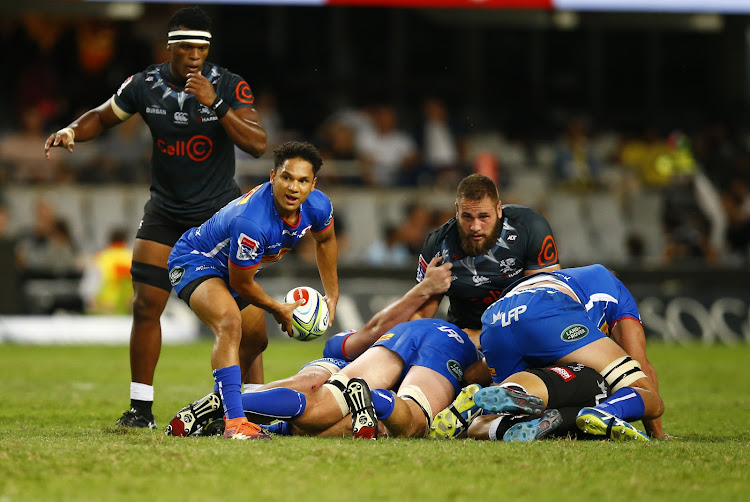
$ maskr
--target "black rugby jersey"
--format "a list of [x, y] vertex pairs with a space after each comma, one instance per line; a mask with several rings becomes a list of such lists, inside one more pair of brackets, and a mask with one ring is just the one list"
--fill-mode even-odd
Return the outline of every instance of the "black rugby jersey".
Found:
[[[150, 129], [153, 140], [151, 199], [156, 206], [179, 220], [204, 220], [239, 195], [241, 191], [234, 180], [235, 168], [234, 146], [212, 109], [199, 103], [195, 96], [184, 92], [184, 83], [176, 83], [170, 72], [170, 62], [160, 64], [149, 66], [146, 70], [129, 77], [120, 87], [114, 97], [114, 104], [128, 114], [140, 113]], [[214, 86], [216, 94], [232, 108], [253, 107], [254, 97], [247, 81], [221, 67], [205, 62], [201, 72]]]
[[541, 269], [558, 264], [557, 249], [551, 229], [545, 218], [531, 208], [511, 204], [502, 206], [501, 232], [497, 242], [487, 254], [479, 256], [469, 256], [464, 254], [461, 248], [457, 222], [455, 217], [428, 235], [420, 254], [417, 270], [417, 282], [422, 282], [428, 264], [434, 256], [443, 256], [443, 262], [452, 262], [453, 283], [447, 293], [450, 302], [447, 320], [463, 328], [481, 329], [481, 315], [487, 307], [498, 299], [502, 290], [523, 275], [524, 271]]

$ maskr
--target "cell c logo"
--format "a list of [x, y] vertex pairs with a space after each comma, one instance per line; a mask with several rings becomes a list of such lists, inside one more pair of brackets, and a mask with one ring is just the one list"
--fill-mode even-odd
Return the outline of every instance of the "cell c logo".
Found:
[[196, 135], [187, 142], [187, 154], [190, 159], [196, 162], [201, 162], [207, 159], [210, 155], [212, 151], [212, 141], [206, 136], [200, 135]]
[[558, 255], [555, 241], [552, 235], [547, 235], [544, 240], [542, 244], [540, 252], [538, 256], [538, 264], [541, 266], [547, 266], [555, 264], [558, 260]]
[[247, 82], [243, 80], [237, 84], [235, 91], [237, 100], [243, 103], [250, 104], [254, 104], [254, 96]]

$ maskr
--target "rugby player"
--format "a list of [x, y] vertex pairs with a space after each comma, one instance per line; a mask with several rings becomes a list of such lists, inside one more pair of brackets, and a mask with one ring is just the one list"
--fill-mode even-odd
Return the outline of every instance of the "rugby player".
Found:
[[[134, 245], [131, 272], [134, 291], [133, 316], [130, 344], [130, 407], [116, 422], [122, 426], [157, 428], [152, 412], [154, 394], [153, 379], [161, 348], [161, 316], [171, 291], [167, 268], [167, 259], [174, 244], [185, 231], [202, 223], [242, 193], [234, 179], [235, 169], [234, 146], [259, 158], [267, 149], [267, 137], [249, 85], [243, 78], [206, 60], [212, 39], [212, 21], [198, 6], [178, 10], [167, 23], [169, 61], [151, 66], [125, 80], [113, 97], [98, 107], [88, 111], [66, 127], [49, 136], [44, 146], [45, 155], [49, 160], [51, 147], [62, 147], [73, 153], [75, 142], [90, 141], [138, 112], [149, 127], [153, 140], [151, 197], [145, 207]], [[262, 361], [258, 359], [247, 381], [262, 382]]]
[[[510, 375], [529, 368], [579, 363], [600, 373], [610, 388], [611, 395], [599, 405], [582, 408], [575, 422], [583, 432], [615, 439], [649, 439], [627, 422], [642, 419], [648, 435], [663, 437], [660, 420], [664, 406], [658, 391], [656, 372], [646, 356], [645, 337], [636, 303], [624, 284], [601, 264], [538, 274], [519, 280], [505, 291], [500, 299], [487, 309], [482, 317], [481, 347], [495, 383], [503, 383]], [[477, 392], [476, 400], [484, 392], [491, 401], [492, 395], [502, 395], [504, 390], [493, 387]]]
[[246, 419], [241, 402], [242, 371], [239, 360], [253, 361], [268, 345], [264, 312], [270, 312], [283, 331], [292, 336], [292, 312], [301, 302], [279, 303], [265, 292], [255, 278], [260, 267], [278, 261], [310, 230], [314, 239], [318, 268], [331, 320], [334, 316], [338, 299], [337, 248], [333, 222], [333, 209], [329, 197], [314, 188], [323, 159], [312, 144], [301, 142], [286, 142], [274, 150], [274, 167], [270, 172], [270, 180], [231, 202], [200, 226], [188, 230], [175, 244], [168, 261], [170, 281], [177, 294], [212, 331], [216, 337], [210, 361], [217, 389], [221, 393], [227, 426], [223, 437], [237, 439], [263, 437], [257, 426]]
[[[420, 254], [417, 270], [417, 282], [422, 281], [428, 263], [433, 257], [440, 256], [444, 263], [452, 263], [454, 279], [448, 291], [434, 296], [415, 313], [412, 319], [434, 317], [443, 296], [448, 296], [450, 303], [447, 320], [467, 331], [477, 345], [483, 311], [499, 297], [503, 289], [522, 276], [544, 271], [560, 270], [554, 236], [547, 221], [533, 209], [517, 205], [502, 205], [496, 186], [490, 178], [474, 173], [463, 179], [457, 188], [456, 199], [456, 216], [428, 235]], [[329, 339], [326, 346], [325, 356], [352, 360], [367, 349], [376, 339], [367, 339], [364, 333], [358, 332], [349, 336]]]

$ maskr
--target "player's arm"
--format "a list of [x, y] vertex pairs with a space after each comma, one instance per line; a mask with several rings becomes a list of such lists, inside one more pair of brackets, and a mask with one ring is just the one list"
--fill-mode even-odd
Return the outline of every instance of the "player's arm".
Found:
[[[645, 333], [642, 324], [637, 320], [630, 318], [626, 318], [618, 321], [615, 325], [612, 331], [612, 339], [626, 351], [628, 355], [639, 363], [643, 371], [653, 383], [658, 393], [658, 378], [655, 368], [649, 360], [646, 353], [646, 342]], [[651, 436], [659, 438], [664, 436], [661, 423], [661, 418], [650, 420], [643, 419], [644, 428]]]
[[449, 288], [452, 280], [452, 263], [440, 264], [443, 258], [437, 257], [432, 259], [426, 270], [424, 279], [413, 287], [399, 299], [377, 313], [366, 323], [364, 327], [344, 340], [343, 353], [352, 360], [359, 356], [384, 334], [398, 324], [408, 321], [414, 312], [433, 297], [440, 294]]
[[75, 141], [87, 141], [98, 136], [108, 129], [116, 125], [129, 118], [129, 115], [118, 116], [115, 112], [112, 105], [112, 98], [98, 107], [88, 111], [66, 127], [49, 136], [44, 145], [45, 158], [50, 159], [50, 149], [53, 147], [61, 147], [65, 148], [72, 153]]
[[303, 302], [301, 300], [294, 303], [280, 303], [276, 301], [264, 291], [262, 287], [253, 279], [258, 270], [258, 267], [246, 268], [239, 267], [230, 262], [229, 265], [229, 279], [230, 287], [235, 291], [244, 299], [254, 305], [272, 314], [277, 322], [281, 325], [281, 329], [291, 337], [292, 335], [292, 311]]
[[325, 291], [325, 298], [329, 311], [329, 325], [333, 322], [339, 295], [339, 289], [337, 269], [337, 259], [338, 251], [336, 237], [333, 223], [324, 230], [312, 233], [315, 242], [316, 260], [322, 284]]
[[255, 109], [248, 107], [233, 109], [223, 99], [218, 97], [212, 83], [199, 72], [189, 74], [185, 87], [185, 92], [196, 96], [200, 103], [212, 109], [219, 119], [228, 136], [237, 147], [257, 158], [266, 152], [267, 145], [267, 135], [261, 121], [260, 115]]

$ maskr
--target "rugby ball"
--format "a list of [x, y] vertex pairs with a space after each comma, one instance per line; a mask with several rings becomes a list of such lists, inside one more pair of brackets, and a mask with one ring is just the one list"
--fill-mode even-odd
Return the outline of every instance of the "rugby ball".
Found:
[[307, 341], [315, 339], [323, 335], [328, 327], [329, 319], [329, 313], [327, 305], [321, 294], [315, 289], [308, 287], [296, 287], [287, 293], [285, 299], [285, 303], [293, 303], [301, 300], [304, 302], [294, 310], [292, 316], [292, 324], [293, 338], [302, 341]]

